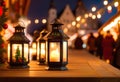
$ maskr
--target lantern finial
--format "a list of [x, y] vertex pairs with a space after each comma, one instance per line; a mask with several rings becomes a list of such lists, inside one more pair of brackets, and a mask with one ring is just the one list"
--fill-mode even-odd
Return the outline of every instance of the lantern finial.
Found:
[[59, 26], [64, 25], [58, 21], [60, 20], [59, 19], [55, 19], [55, 22], [52, 24], [51, 25], [57, 26], [55, 25]]

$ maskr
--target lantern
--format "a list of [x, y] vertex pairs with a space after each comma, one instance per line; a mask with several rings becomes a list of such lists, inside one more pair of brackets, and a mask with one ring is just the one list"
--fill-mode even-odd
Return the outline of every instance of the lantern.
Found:
[[14, 35], [10, 38], [8, 42], [9, 42], [8, 45], [8, 62], [11, 68], [12, 67], [21, 67], [25, 68], [30, 66], [28, 66], [29, 60], [29, 41], [25, 35], [24, 32], [24, 27], [22, 27], [18, 25], [18, 26], [15, 27], [15, 31]]
[[31, 46], [31, 50], [32, 60], [37, 60], [37, 44], [36, 39], [33, 39]]
[[39, 37], [39, 33], [36, 29], [34, 32], [33, 40], [31, 46], [31, 52], [32, 60], [37, 60], [37, 54], [40, 52], [36, 49], [38, 49], [37, 46], [38, 48], [37, 44], [38, 46], [37, 38]]
[[53, 25], [52, 23], [52, 32], [48, 35], [47, 39], [48, 37], [48, 57], [47, 58], [48, 62], [47, 60], [48, 66], [48, 68], [46, 69], [51, 70], [67, 70], [66, 66], [68, 63], [68, 43], [67, 39], [68, 41], [68, 36], [65, 34], [63, 32], [60, 26], [62, 25], [64, 24], [62, 24], [57, 20], [56, 19]]
[[40, 64], [45, 64], [46, 60], [46, 58], [47, 50], [46, 52], [47, 48], [46, 50], [47, 46], [46, 47], [47, 42], [45, 38], [44, 38], [47, 33], [48, 33], [45, 29], [43, 30], [42, 30], [40, 34], [39, 45], [39, 60]]

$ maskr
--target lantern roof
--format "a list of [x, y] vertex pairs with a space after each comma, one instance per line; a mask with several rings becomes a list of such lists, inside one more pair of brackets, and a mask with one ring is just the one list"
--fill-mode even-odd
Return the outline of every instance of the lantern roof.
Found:
[[23, 27], [19, 25], [18, 24], [15, 28], [15, 30], [24, 30], [25, 27]]
[[[69, 37], [63, 32], [61, 28], [58, 28], [62, 25], [64, 24], [60, 23], [56, 18], [55, 21], [52, 25], [52, 28], [55, 28], [55, 30], [51, 30], [53, 31], [46, 37], [49, 39], [57, 39], [58, 40], [69, 39]], [[57, 27], [57, 28], [56, 29], [56, 27]]]
[[40, 33], [42, 36], [43, 37], [49, 32], [45, 29], [43, 29]]
[[44, 38], [48, 33], [49, 32], [45, 29], [43, 29], [40, 33], [40, 35], [37, 39], [36, 41], [39, 41], [41, 39], [46, 39]]
[[16, 43], [27, 43], [31, 41], [25, 36], [24, 31], [24, 27], [23, 27], [19, 25], [15, 27], [15, 33], [13, 35], [8, 41]]
[[60, 33], [62, 38], [67, 39], [69, 39], [69, 37], [61, 30], [59, 30]]

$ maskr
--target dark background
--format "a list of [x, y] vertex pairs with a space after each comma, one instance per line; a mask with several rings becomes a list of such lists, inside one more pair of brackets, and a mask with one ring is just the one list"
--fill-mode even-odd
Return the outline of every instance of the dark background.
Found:
[[[48, 12], [49, 4], [51, 0], [31, 0], [31, 2], [28, 14], [28, 19], [32, 20], [31, 21], [31, 25], [29, 25], [32, 30], [39, 29], [40, 26], [42, 26], [41, 20], [44, 18], [47, 18], [48, 14]], [[58, 13], [63, 10], [63, 8], [67, 5], [65, 4], [69, 4], [72, 10], [74, 10], [76, 6], [76, 4], [78, 0], [54, 0], [55, 5], [57, 9], [57, 13]], [[91, 8], [94, 6], [98, 7], [97, 8], [98, 11], [99, 9], [104, 7], [103, 2], [105, 0], [82, 0], [84, 4], [88, 11], [91, 11]], [[105, 13], [101, 16], [103, 17], [99, 20], [103, 23], [104, 23], [112, 16], [116, 13], [117, 9], [115, 7], [111, 7], [113, 8], [111, 13], [108, 13], [107, 9], [103, 11], [105, 11]], [[36, 18], [39, 19], [40, 23], [39, 21], [39, 24], [36, 24], [35, 26], [34, 21]], [[108, 0], [109, 2], [109, 3], [113, 0]]]

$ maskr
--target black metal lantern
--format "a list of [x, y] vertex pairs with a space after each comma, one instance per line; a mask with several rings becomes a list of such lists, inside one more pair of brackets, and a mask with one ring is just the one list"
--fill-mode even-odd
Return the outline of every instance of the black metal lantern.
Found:
[[32, 43], [31, 44], [31, 52], [32, 60], [37, 60], [37, 52], [38, 54], [37, 49], [37, 43], [36, 39], [33, 39]]
[[46, 59], [47, 49], [47, 44], [46, 46], [47, 42], [45, 38], [44, 39], [45, 36], [48, 32], [44, 29], [43, 29], [40, 34], [39, 45], [39, 60], [40, 64], [45, 64], [46, 63]]
[[52, 32], [48, 35], [47, 39], [48, 37], [48, 59], [47, 57], [48, 61], [48, 68], [46, 69], [51, 70], [67, 70], [66, 66], [68, 63], [68, 41], [67, 41], [69, 37], [65, 34], [63, 32], [61, 28], [61, 25], [64, 25], [62, 24], [57, 20], [56, 19], [53, 25], [52, 23]]
[[27, 38], [24, 33], [24, 27], [22, 27], [18, 25], [18, 26], [15, 27], [15, 32], [13, 36], [7, 41], [9, 41], [8, 46], [8, 62], [11, 68], [12, 66], [14, 68], [18, 67], [19, 69], [19, 67], [22, 68], [20, 67], [25, 68], [30, 66], [28, 66], [29, 60], [29, 42], [30, 42]]
[[31, 52], [32, 60], [37, 60], [37, 54], [40, 52], [36, 49], [38, 49], [38, 45], [37, 38], [39, 37], [39, 33], [36, 29], [34, 32], [33, 40], [31, 44]]

